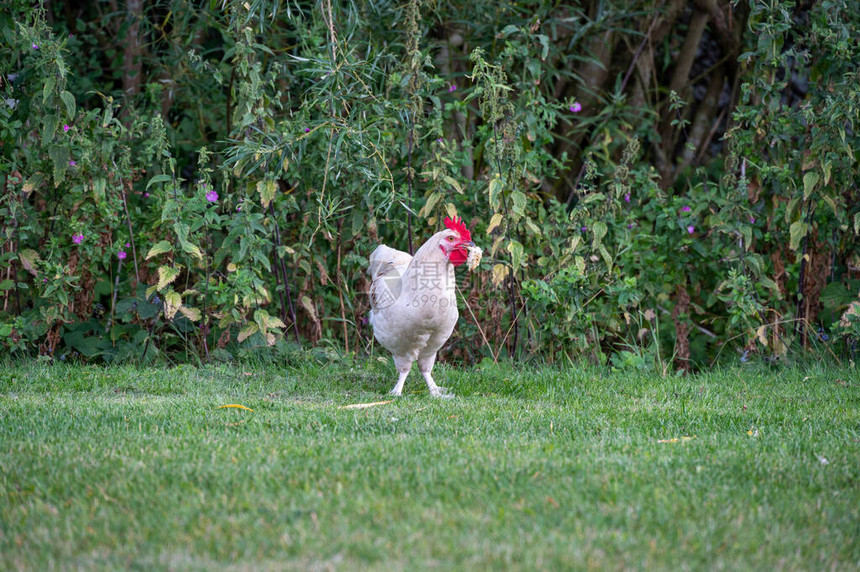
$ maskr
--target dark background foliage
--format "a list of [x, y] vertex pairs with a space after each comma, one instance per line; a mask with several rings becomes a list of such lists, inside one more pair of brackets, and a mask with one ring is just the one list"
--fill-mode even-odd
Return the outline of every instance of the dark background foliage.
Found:
[[226, 0], [225, 1], [5, 2], [0, 19], [0, 217], [4, 221], [0, 262], [0, 346], [3, 353], [105, 361], [226, 359], [249, 354], [288, 358], [299, 345], [334, 357], [369, 351], [372, 335], [365, 323], [366, 256], [379, 241], [400, 249], [415, 249], [449, 215], [461, 215], [486, 253], [478, 272], [461, 274], [462, 319], [445, 358], [464, 361], [510, 358], [569, 362], [583, 357], [618, 368], [689, 371], [726, 359], [780, 359], [805, 353], [853, 359], [860, 328], [860, 197], [857, 160], [860, 99], [860, 12], [847, 0], [808, 2], [643, 1], [639, 2], [287, 2]]

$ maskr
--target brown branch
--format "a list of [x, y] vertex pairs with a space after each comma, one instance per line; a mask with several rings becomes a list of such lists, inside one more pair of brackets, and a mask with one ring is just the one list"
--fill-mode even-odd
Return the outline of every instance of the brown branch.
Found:
[[682, 49], [680, 53], [670, 82], [669, 89], [676, 92], [680, 95], [683, 89], [688, 83], [690, 71], [695, 60], [695, 57], [709, 19], [709, 14], [704, 11], [695, 9], [689, 23], [686, 37]]
[[697, 153], [702, 154], [703, 148], [710, 140], [708, 133], [718, 106], [719, 98], [724, 86], [725, 76], [725, 69], [721, 66], [715, 70], [710, 82], [705, 96], [699, 105], [688, 133], [687, 142], [683, 149], [680, 160], [674, 170], [672, 180], [692, 163]]

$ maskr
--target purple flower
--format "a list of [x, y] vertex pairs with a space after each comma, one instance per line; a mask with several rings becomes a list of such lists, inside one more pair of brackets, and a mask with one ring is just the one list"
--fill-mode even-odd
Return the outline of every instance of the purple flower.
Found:
[[125, 244], [125, 248], [126, 246], [127, 248], [131, 246], [129, 242], [126, 242]]
[[63, 127], [64, 132], [68, 132], [70, 130], [70, 126], [68, 124], [64, 124]]
[[687, 205], [686, 205], [681, 208], [681, 212], [683, 213], [687, 213], [691, 212], [692, 208]]
[[437, 138], [436, 141], [438, 143], [442, 143], [443, 141], [443, 139], [441, 138]]
[[756, 218], [751, 216], [749, 219], [750, 224], [755, 224], [756, 220]]
[[124, 251], [119, 251], [117, 255], [117, 256], [119, 260], [123, 260], [126, 259], [127, 255], [128, 254]]
[[81, 233], [77, 233], [73, 235], [72, 239], [74, 244], [81, 244], [83, 241], [84, 237]]
[[629, 203], [631, 199], [631, 195], [630, 193], [626, 193], [624, 197], [624, 201]]
[[689, 234], [693, 234], [695, 231], [695, 227], [694, 225], [690, 225], [686, 227]]
[[147, 192], [144, 193], [144, 198], [147, 198], [151, 195]]
[[76, 161], [72, 160], [69, 161], [69, 166], [73, 166], [71, 167], [77, 166], [77, 165]]
[[219, 197], [216, 191], [212, 190], [208, 191], [205, 196], [208, 202], [215, 202], [217, 201]]
[[237, 205], [236, 209], [237, 211], [241, 211], [242, 209], [242, 205], [240, 204], [241, 205]]
[[45, 277], [43, 280], [43, 283], [47, 283], [48, 281], [47, 277], [46, 279]]
[[633, 223], [631, 223], [627, 225], [628, 230], [629, 229], [633, 229], [635, 226], [635, 224]]
[[32, 49], [37, 50], [39, 49], [39, 46], [35, 43], [34, 42], [31, 46]]
[[450, 93], [456, 91], [457, 89], [457, 85], [452, 83], [448, 88], [448, 92]]
[[586, 232], [588, 230], [587, 227], [588, 226], [582, 226], [580, 230], [582, 231], [580, 232]]
[[310, 132], [310, 128], [308, 128], [306, 127], [304, 131], [307, 133]]
[[576, 102], [577, 103], [573, 103], [569, 108], [570, 112], [574, 113], [578, 113], [582, 110], [582, 106], [580, 103]]

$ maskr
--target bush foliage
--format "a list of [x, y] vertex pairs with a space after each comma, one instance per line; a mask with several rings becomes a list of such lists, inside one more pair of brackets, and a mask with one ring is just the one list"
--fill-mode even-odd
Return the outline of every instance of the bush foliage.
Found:
[[586, 358], [620, 368], [655, 368], [660, 372], [706, 367], [720, 359], [777, 358], [809, 350], [853, 358], [860, 331], [860, 200], [858, 159], [860, 114], [860, 14], [845, 0], [799, 5], [783, 0], [743, 3], [716, 1], [524, 3], [351, 2], [286, 3], [260, 0], [193, 3], [178, 1], [80, 4], [54, 13], [17, 0], [0, 17], [0, 149], [0, 215], [4, 227], [0, 260], [0, 352], [89, 360], [226, 359], [248, 353], [285, 356], [298, 344], [349, 353], [368, 350], [366, 256], [378, 242], [414, 250], [449, 215], [461, 215], [487, 253], [478, 272], [459, 277], [464, 311], [447, 356], [459, 360], [539, 357], [550, 361]]

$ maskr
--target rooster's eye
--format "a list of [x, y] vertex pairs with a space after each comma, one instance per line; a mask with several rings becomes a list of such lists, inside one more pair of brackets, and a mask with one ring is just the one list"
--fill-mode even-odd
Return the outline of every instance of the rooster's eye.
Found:
[[450, 236], [449, 235], [448, 240], [453, 242], [456, 239], [452, 236]]

